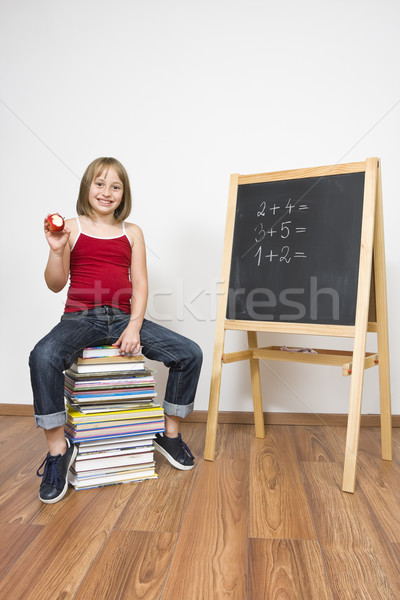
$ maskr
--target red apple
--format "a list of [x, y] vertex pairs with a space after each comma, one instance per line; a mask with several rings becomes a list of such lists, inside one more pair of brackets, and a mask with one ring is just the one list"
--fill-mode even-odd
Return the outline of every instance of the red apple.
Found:
[[65, 224], [63, 217], [57, 213], [56, 213], [49, 215], [47, 218], [47, 223], [50, 230], [50, 231], [55, 232], [60, 232], [64, 230]]

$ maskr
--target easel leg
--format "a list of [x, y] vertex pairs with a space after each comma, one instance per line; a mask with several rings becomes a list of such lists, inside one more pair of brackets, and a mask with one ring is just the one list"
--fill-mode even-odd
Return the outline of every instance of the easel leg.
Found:
[[221, 331], [221, 333], [215, 344], [211, 381], [208, 414], [205, 446], [204, 459], [214, 461], [218, 418], [221, 378], [222, 372], [222, 356], [224, 344], [225, 331]]
[[392, 460], [392, 426], [391, 405], [389, 355], [388, 325], [386, 279], [386, 272], [384, 242], [383, 215], [381, 175], [381, 167], [378, 168], [377, 197], [375, 219], [374, 252], [375, 295], [376, 299], [377, 323], [377, 330], [379, 365], [380, 406], [381, 422], [381, 436], [382, 458], [386, 460]]
[[375, 157], [366, 160], [364, 198], [358, 286], [357, 297], [355, 332], [353, 352], [353, 364], [346, 441], [345, 456], [342, 491], [354, 493], [356, 481], [356, 472], [361, 416], [361, 410], [363, 386], [365, 354], [371, 280], [373, 244], [375, 229], [375, 221], [378, 161]]
[[[263, 409], [261, 387], [259, 363], [259, 359], [254, 359], [250, 359], [250, 368], [254, 410], [255, 432], [257, 438], [265, 438], [265, 431]], [[252, 331], [247, 331], [249, 348], [254, 348], [258, 347], [257, 337], [257, 333]]]
[[342, 491], [353, 493], [355, 492], [357, 460], [361, 417], [361, 407], [364, 369], [362, 364], [356, 365], [354, 361], [353, 366], [348, 417], [345, 454]]
[[381, 421], [381, 439], [382, 459], [388, 460], [392, 460], [392, 422], [391, 409], [390, 386], [389, 365], [388, 358], [385, 362], [380, 349], [379, 351], [379, 358], [380, 362], [379, 367], [380, 402], [380, 409], [381, 413], [380, 417]]

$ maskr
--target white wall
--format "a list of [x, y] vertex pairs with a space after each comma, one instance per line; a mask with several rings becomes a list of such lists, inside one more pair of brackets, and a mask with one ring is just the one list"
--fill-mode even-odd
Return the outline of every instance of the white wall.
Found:
[[[224, 0], [71, 1], [47, 0], [0, 0], [1, 87], [0, 98], [1, 139], [1, 321], [2, 402], [31, 403], [31, 395], [27, 362], [30, 349], [59, 319], [66, 294], [53, 295], [42, 280], [48, 248], [42, 233], [43, 215], [57, 210], [67, 217], [73, 216], [80, 177], [90, 160], [108, 154], [119, 158], [129, 171], [134, 194], [133, 220], [141, 225], [147, 238], [151, 292], [148, 315], [196, 340], [204, 350], [205, 359], [195, 408], [207, 409], [215, 326], [216, 283], [220, 274], [229, 180], [231, 172], [251, 173], [355, 161], [378, 155], [382, 160], [392, 377], [393, 413], [400, 413], [399, 386], [399, 239], [398, 182], [400, 114], [400, 80], [398, 76], [400, 4], [395, 0], [298, 1]], [[265, 410], [297, 412], [347, 412], [350, 378], [342, 378], [340, 369], [264, 362], [262, 369]], [[220, 399], [222, 410], [252, 410], [248, 364], [225, 365]], [[351, 340], [294, 339], [287, 336], [261, 336], [263, 342], [351, 348]], [[379, 413], [377, 368], [366, 372], [363, 413]], [[245, 347], [246, 338], [243, 332], [227, 334], [227, 351]], [[161, 395], [166, 373], [160, 366], [158, 376]], [[372, 335], [367, 349], [376, 349]]]

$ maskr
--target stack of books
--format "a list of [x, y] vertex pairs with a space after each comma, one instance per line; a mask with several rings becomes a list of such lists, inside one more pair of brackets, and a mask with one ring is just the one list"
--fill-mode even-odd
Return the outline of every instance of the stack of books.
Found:
[[98, 486], [156, 478], [153, 441], [156, 433], [164, 431], [164, 415], [162, 407], [155, 403], [155, 383], [153, 372], [147, 368], [141, 354], [129, 357], [119, 355], [119, 348], [105, 347], [85, 348], [82, 355], [65, 373], [65, 393], [67, 416], [65, 431], [70, 440], [78, 445], [77, 456], [69, 471], [68, 480], [77, 489], [85, 489]]

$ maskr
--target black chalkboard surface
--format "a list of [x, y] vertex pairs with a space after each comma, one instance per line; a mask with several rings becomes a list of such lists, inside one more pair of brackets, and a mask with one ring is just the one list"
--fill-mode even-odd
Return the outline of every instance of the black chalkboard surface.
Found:
[[365, 172], [358, 172], [288, 180], [242, 184], [238, 186], [226, 318], [238, 320], [271, 321], [336, 325], [354, 325], [355, 321]]

